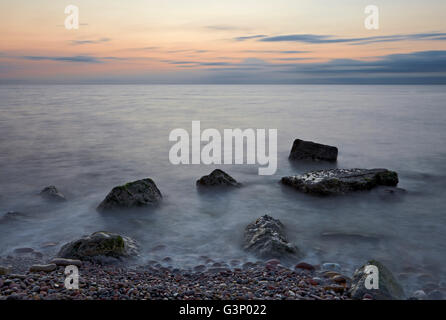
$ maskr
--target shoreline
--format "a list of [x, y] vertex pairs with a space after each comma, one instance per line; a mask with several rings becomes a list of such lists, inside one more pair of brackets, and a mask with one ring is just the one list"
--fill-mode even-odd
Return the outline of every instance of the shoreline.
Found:
[[[59, 266], [56, 270], [49, 272], [18, 272], [13, 269], [11, 274], [0, 276], [0, 300], [350, 300], [348, 293], [350, 278], [343, 276], [344, 280], [330, 278], [335, 272], [323, 272], [316, 269], [312, 270], [295, 268], [294, 270], [283, 266], [276, 260], [270, 260], [264, 263], [249, 263], [240, 268], [217, 267], [202, 271], [192, 270], [183, 270], [165, 267], [157, 268], [149, 266], [129, 267], [125, 265], [102, 265], [90, 262], [83, 262], [79, 270], [79, 289], [65, 289], [64, 282], [66, 277], [64, 273], [65, 267]], [[24, 267], [23, 260], [14, 261], [9, 260]]]

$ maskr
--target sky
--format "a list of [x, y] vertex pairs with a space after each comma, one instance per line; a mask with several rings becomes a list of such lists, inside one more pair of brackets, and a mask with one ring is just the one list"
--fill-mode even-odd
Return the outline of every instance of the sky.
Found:
[[[379, 84], [446, 84], [446, 0], [440, 0], [236, 0], [66, 0], [0, 0], [0, 84], [33, 83], [65, 83], [194, 84], [344, 84], [350, 83]], [[65, 7], [72, 4], [79, 8], [79, 29], [65, 29]], [[379, 28], [368, 30], [363, 21], [370, 15], [364, 12], [369, 4], [379, 8]]]

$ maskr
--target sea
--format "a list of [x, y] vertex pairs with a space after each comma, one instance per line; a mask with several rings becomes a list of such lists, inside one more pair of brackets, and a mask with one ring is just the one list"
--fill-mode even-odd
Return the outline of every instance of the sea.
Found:
[[[285, 227], [287, 236], [304, 254], [303, 258], [288, 262], [289, 267], [300, 261], [316, 264], [328, 262], [339, 263], [347, 275], [370, 259], [378, 259], [390, 269], [408, 292], [429, 286], [446, 287], [446, 86], [352, 85], [1, 85], [0, 90], [0, 256], [12, 255], [16, 248], [30, 247], [50, 258], [65, 243], [96, 231], [111, 231], [134, 238], [140, 246], [140, 255], [133, 263], [143, 265], [152, 260], [176, 268], [193, 268], [207, 258], [217, 262], [237, 261], [241, 263], [260, 260], [243, 249], [244, 228], [265, 213], [280, 220]], [[171, 164], [169, 152], [174, 143], [168, 139], [173, 129], [182, 128], [190, 133], [192, 121], [200, 121], [201, 129], [277, 129], [277, 172], [264, 177], [258, 174], [259, 165], [239, 164], [235, 165]], [[398, 187], [407, 190], [405, 194], [388, 195], [372, 191], [332, 197], [317, 197], [300, 193], [279, 183], [281, 177], [329, 168], [386, 168], [397, 172], [400, 180]], [[152, 178], [164, 196], [160, 207], [118, 213], [100, 213], [95, 209], [113, 187], [144, 178]], [[337, 146], [339, 154], [337, 163], [289, 161], [288, 156], [295, 138]], [[200, 192], [196, 187], [196, 180], [217, 168], [222, 169], [241, 183], [242, 187], [226, 192]], [[47, 203], [38, 193], [48, 185], [55, 185], [68, 199], [63, 203]], [[57, 245], [44, 247], [49, 242]], [[6, 215], [13, 211], [20, 214]]]

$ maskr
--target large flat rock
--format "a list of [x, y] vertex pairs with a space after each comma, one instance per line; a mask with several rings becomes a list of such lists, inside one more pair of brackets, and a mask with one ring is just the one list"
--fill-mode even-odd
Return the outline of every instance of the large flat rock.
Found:
[[377, 186], [396, 186], [399, 182], [397, 173], [386, 169], [330, 169], [311, 172], [300, 175], [284, 177], [280, 181], [285, 185], [290, 186], [301, 192], [312, 194], [325, 195], [332, 195], [343, 194], [356, 191], [370, 190]]

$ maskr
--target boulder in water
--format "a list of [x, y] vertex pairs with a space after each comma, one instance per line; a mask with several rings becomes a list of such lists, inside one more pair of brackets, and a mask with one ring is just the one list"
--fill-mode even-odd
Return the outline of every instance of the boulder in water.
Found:
[[313, 160], [336, 161], [338, 154], [338, 149], [333, 146], [325, 145], [309, 141], [305, 141], [298, 139], [296, 139], [293, 144], [289, 157], [290, 160]]
[[[403, 289], [389, 270], [381, 263], [375, 260], [371, 260], [358, 269], [354, 273], [350, 290], [350, 294], [353, 299], [362, 299], [366, 294], [371, 296], [374, 300], [400, 300], [405, 299], [405, 295]], [[366, 266], [375, 266], [378, 270], [378, 289], [367, 289], [365, 286], [367, 278], [370, 275], [366, 273]]]
[[40, 192], [40, 196], [47, 200], [52, 201], [66, 201], [66, 199], [64, 195], [54, 186], [53, 185], [51, 186], [46, 187]]
[[300, 175], [284, 177], [280, 181], [285, 185], [291, 186], [299, 191], [306, 193], [322, 195], [332, 195], [343, 194], [355, 191], [369, 190], [377, 186], [396, 186], [399, 182], [397, 173], [386, 169], [330, 169], [311, 172]]
[[115, 187], [111, 191], [99, 205], [97, 208], [100, 211], [106, 211], [119, 210], [147, 206], [155, 206], [161, 201], [162, 197], [161, 193], [152, 179], [147, 178], [147, 179], [140, 180], [128, 183], [124, 185]]
[[245, 228], [244, 245], [245, 250], [250, 251], [260, 257], [267, 259], [289, 257], [299, 257], [300, 253], [298, 248], [292, 244], [288, 242], [284, 229], [285, 229], [283, 225], [280, 221], [269, 216], [267, 215], [259, 218]]
[[68, 259], [91, 260], [101, 261], [103, 257], [109, 257], [119, 259], [137, 255], [138, 248], [136, 242], [131, 238], [117, 234], [108, 232], [100, 231], [71, 242], [63, 246], [57, 255], [57, 257]]
[[223, 171], [219, 169], [216, 169], [210, 174], [206, 176], [201, 177], [197, 182], [198, 187], [199, 186], [207, 186], [205, 187], [214, 186], [223, 186], [238, 187], [241, 185], [236, 180], [229, 175]]

